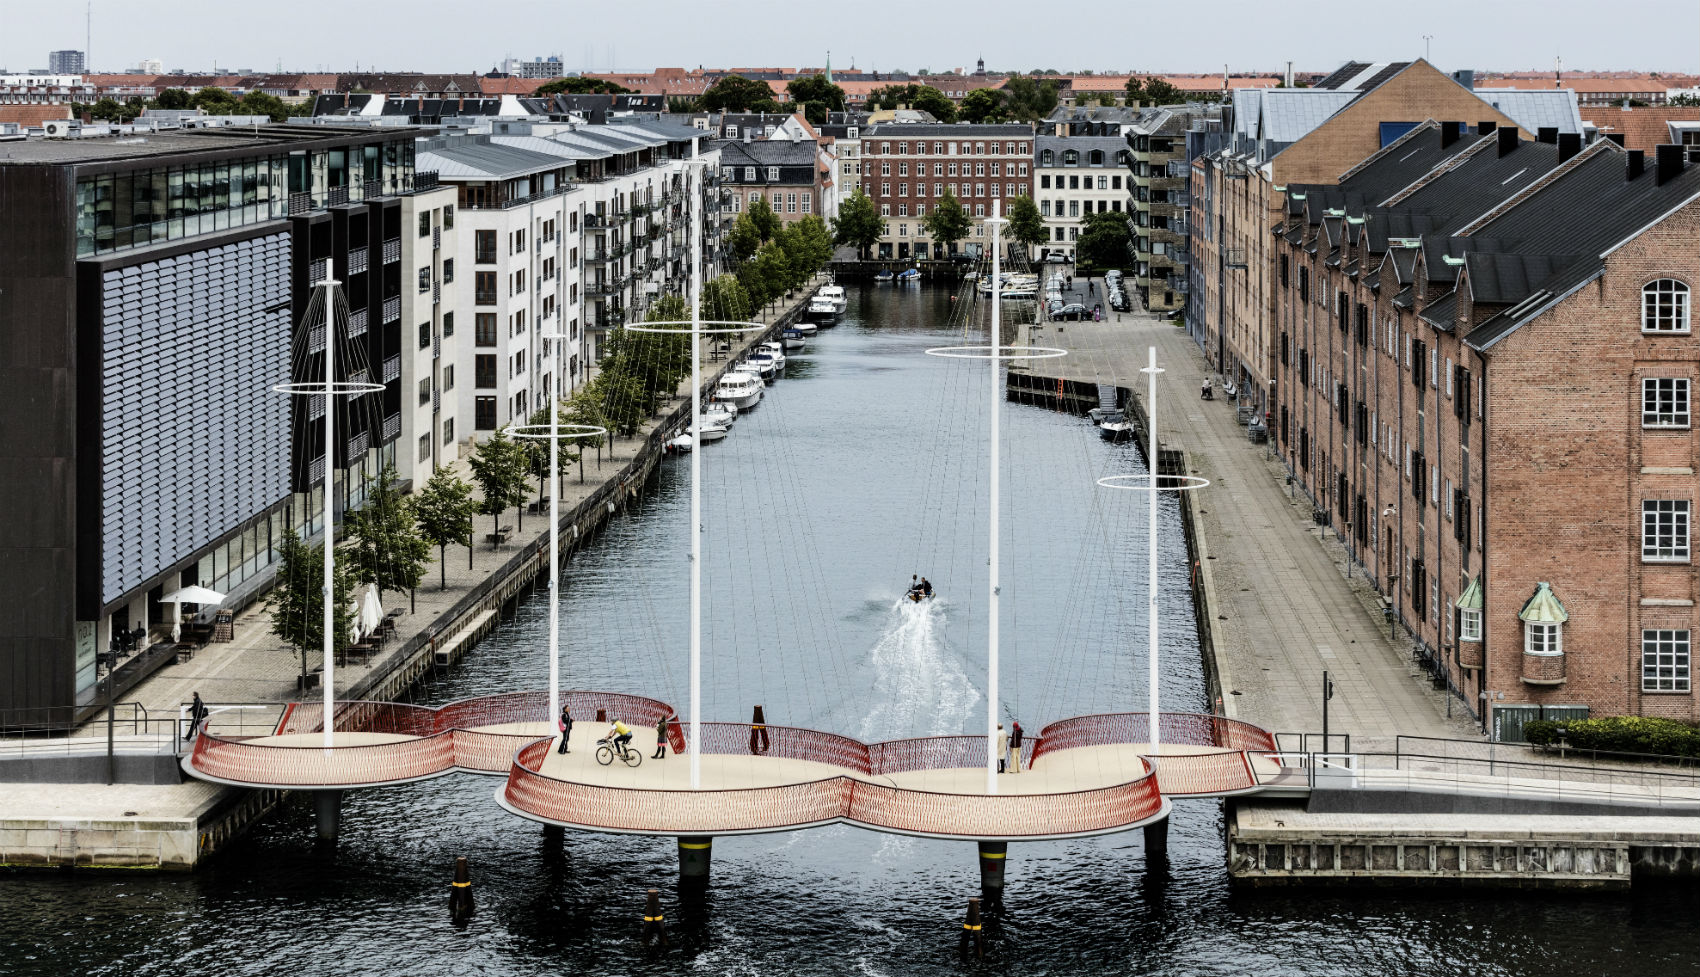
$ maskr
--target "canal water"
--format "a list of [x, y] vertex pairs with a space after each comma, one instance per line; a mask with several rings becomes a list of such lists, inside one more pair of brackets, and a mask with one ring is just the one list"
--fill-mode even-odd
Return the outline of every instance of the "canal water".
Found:
[[[943, 975], [970, 971], [955, 956], [964, 901], [979, 890], [973, 846], [838, 828], [715, 841], [712, 889], [699, 905], [675, 898], [676, 854], [671, 840], [570, 833], [556, 840], [491, 803], [500, 778], [456, 776], [395, 789], [348, 794], [338, 845], [315, 847], [309, 807], [288, 807], [192, 876], [14, 875], [0, 881], [0, 974], [366, 974]], [[759, 702], [771, 723], [809, 726], [874, 739], [980, 731], [985, 717], [988, 369], [983, 361], [927, 357], [926, 348], [974, 341], [947, 290], [887, 287], [853, 292], [845, 322], [818, 335], [725, 441], [704, 448], [704, 718], [742, 721]], [[1598, 896], [1452, 892], [1233, 892], [1227, 884], [1218, 804], [1177, 802], [1167, 872], [1147, 872], [1139, 834], [1011, 846], [1005, 932], [984, 970], [1002, 974], [1683, 974], [1700, 968], [1700, 899], [1681, 889]], [[1066, 716], [1145, 706], [1145, 498], [1095, 487], [1098, 477], [1145, 471], [1136, 448], [1102, 442], [1087, 421], [1030, 406], [1004, 408], [1002, 658], [999, 714], [1032, 730]], [[688, 462], [670, 458], [638, 503], [574, 556], [562, 591], [566, 685], [642, 693], [685, 707], [688, 694]], [[427, 703], [543, 685], [547, 603], [533, 594], [454, 671], [420, 692]], [[1178, 518], [1171, 501], [1160, 513], [1163, 705], [1174, 710], [1207, 707]], [[645, 888], [662, 888], [674, 946], [647, 952], [636, 939]], [[448, 881], [457, 855], [471, 859], [477, 914], [462, 926], [448, 919]], [[912, 573], [928, 576], [940, 596], [929, 606], [900, 603]]]

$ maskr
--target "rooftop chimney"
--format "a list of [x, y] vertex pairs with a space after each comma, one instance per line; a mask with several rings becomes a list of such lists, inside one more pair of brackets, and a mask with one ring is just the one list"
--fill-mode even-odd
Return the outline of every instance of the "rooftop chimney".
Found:
[[1680, 174], [1685, 166], [1685, 156], [1684, 147], [1678, 144], [1661, 144], [1656, 147], [1655, 165], [1657, 184], [1662, 185]]
[[1461, 123], [1454, 121], [1442, 121], [1440, 125], [1440, 144], [1442, 148], [1450, 147], [1457, 141]]
[[1507, 155], [1518, 147], [1520, 140], [1520, 134], [1518, 129], [1513, 126], [1497, 130], [1498, 144], [1498, 156], [1503, 157]]
[[1581, 133], [1563, 133], [1558, 135], [1557, 141], [1558, 151], [1558, 162], [1562, 163], [1576, 156], [1581, 150]]
[[1537, 142], [1549, 144], [1556, 144], [1558, 139], [1558, 131], [1557, 127], [1544, 126], [1537, 129]]
[[1467, 89], [1474, 91], [1474, 69], [1460, 69], [1453, 72], [1452, 77], [1458, 84]]
[[1286, 70], [1284, 76], [1284, 86], [1290, 88], [1294, 88], [1293, 67], [1293, 62], [1289, 60], [1286, 64]]
[[1636, 180], [1644, 171], [1644, 152], [1640, 150], [1629, 150], [1626, 155], [1626, 182]]
[[1477, 123], [1477, 133], [1484, 135], [1493, 133], [1497, 127], [1496, 121], [1481, 121]]
[[1615, 143], [1618, 147], [1624, 147], [1626, 143], [1624, 133], [1608, 133], [1603, 135], [1605, 140]]

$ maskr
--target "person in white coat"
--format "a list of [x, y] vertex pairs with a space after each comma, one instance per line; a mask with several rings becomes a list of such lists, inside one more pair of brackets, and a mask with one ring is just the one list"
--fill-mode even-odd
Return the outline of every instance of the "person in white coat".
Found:
[[997, 739], [996, 744], [998, 760], [998, 773], [1005, 773], [1009, 747], [1009, 737], [1002, 724], [997, 725]]

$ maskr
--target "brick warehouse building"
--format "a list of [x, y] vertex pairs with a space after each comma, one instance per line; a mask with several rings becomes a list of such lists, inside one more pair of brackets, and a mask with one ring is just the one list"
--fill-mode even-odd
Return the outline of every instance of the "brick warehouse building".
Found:
[[1583, 149], [1579, 136], [1546, 130], [1531, 144], [1512, 128], [1460, 132], [1457, 123], [1427, 124], [1409, 133], [1329, 186], [1289, 186], [1273, 279], [1278, 372], [1275, 435], [1283, 457], [1318, 509], [1380, 586], [1436, 677], [1475, 711], [1491, 703], [1495, 732], [1513, 732], [1530, 709], [1582, 705], [1596, 713], [1700, 718], [1691, 692], [1690, 649], [1697, 595], [1689, 540], [1698, 445], [1690, 423], [1689, 388], [1700, 362], [1689, 331], [1691, 290], [1700, 279], [1700, 167], [1685, 167], [1680, 147], [1663, 147], [1654, 166], [1605, 140]]
[[920, 223], [928, 207], [941, 197], [947, 187], [975, 220], [973, 230], [956, 248], [977, 253], [988, 241], [984, 220], [991, 213], [993, 200], [1002, 201], [1006, 212], [1010, 197], [1033, 194], [1034, 132], [1028, 124], [941, 124], [907, 123], [877, 125], [861, 131], [862, 188], [886, 219], [887, 232], [877, 245], [879, 258], [926, 258], [943, 254], [942, 246], [932, 243]]

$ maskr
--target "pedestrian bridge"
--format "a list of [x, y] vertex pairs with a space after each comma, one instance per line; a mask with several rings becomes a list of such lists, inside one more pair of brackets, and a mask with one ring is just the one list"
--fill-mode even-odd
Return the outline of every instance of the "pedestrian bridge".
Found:
[[1158, 751], [1150, 751], [1147, 713], [1084, 716], [1052, 723], [1024, 742], [1018, 770], [999, 776], [999, 794], [985, 793], [986, 740], [981, 736], [946, 736], [867, 743], [828, 732], [772, 725], [701, 723], [699, 789], [688, 785], [689, 723], [669, 724], [669, 759], [647, 760], [638, 768], [598, 765], [591, 754], [609, 716], [620, 716], [638, 732], [632, 746], [653, 753], [656, 722], [674, 711], [658, 699], [576, 690], [560, 697], [577, 718], [568, 754], [560, 754], [544, 691], [473, 698], [434, 708], [386, 702], [336, 702], [332, 718], [332, 747], [324, 747], [324, 706], [307, 703], [290, 704], [272, 733], [255, 737], [221, 730], [214, 714], [183, 764], [197, 778], [236, 786], [328, 791], [397, 785], [458, 772], [506, 776], [495, 802], [513, 814], [546, 824], [615, 833], [706, 836], [771, 832], [839, 823], [910, 835], [983, 841], [1033, 840], [1115, 833], [1163, 820], [1172, 797], [1210, 797], [1287, 789], [1306, 782], [1302, 772], [1281, 766], [1270, 733], [1234, 719], [1190, 713], [1162, 713]]

